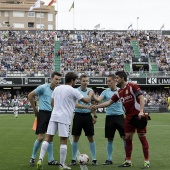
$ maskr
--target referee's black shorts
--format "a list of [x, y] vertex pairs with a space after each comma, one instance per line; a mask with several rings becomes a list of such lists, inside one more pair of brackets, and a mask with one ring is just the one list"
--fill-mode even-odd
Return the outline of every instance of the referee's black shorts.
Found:
[[107, 115], [105, 121], [105, 138], [114, 138], [115, 132], [117, 130], [118, 130], [120, 137], [125, 136], [124, 127], [124, 115]]
[[72, 135], [76, 136], [80, 136], [83, 128], [85, 135], [86, 136], [93, 136], [94, 134], [94, 128], [93, 119], [91, 113], [82, 113], [76, 112], [73, 119], [72, 131]]
[[39, 134], [43, 134], [47, 132], [47, 129], [51, 115], [51, 111], [42, 110], [38, 110], [40, 111], [37, 113], [37, 125], [36, 132], [34, 132], [38, 135]]

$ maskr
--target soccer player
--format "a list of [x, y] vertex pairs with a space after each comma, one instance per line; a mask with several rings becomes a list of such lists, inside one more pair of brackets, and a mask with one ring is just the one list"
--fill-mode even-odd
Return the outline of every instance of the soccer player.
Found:
[[[76, 158], [78, 147], [78, 142], [83, 128], [85, 135], [86, 135], [89, 142], [89, 145], [92, 157], [92, 165], [99, 165], [97, 164], [96, 155], [96, 145], [93, 138], [94, 134], [94, 124], [96, 123], [97, 115], [96, 116], [96, 111], [93, 111], [93, 117], [92, 117], [90, 109], [76, 108], [75, 111], [74, 120], [73, 118], [72, 133], [73, 137], [72, 150], [72, 160], [70, 164], [71, 165], [76, 165]], [[88, 76], [84, 74], [83, 73], [80, 77], [80, 80], [81, 86], [76, 89], [85, 97], [87, 97], [89, 92], [93, 90], [87, 87], [89, 80]], [[80, 100], [77, 102], [82, 105], [88, 105], [82, 101]], [[89, 105], [91, 104], [89, 103], [87, 104]]]
[[[53, 141], [53, 137], [58, 130], [58, 135], [60, 138], [60, 162], [61, 166], [58, 168], [63, 169], [72, 169], [65, 164], [65, 163], [67, 152], [67, 139], [69, 135], [70, 131], [70, 127], [73, 115], [73, 112], [75, 108], [76, 102], [77, 100], [81, 100], [86, 103], [89, 103], [94, 92], [92, 91], [91, 90], [86, 98], [76, 89], [72, 87], [75, 86], [77, 79], [78, 76], [74, 73], [72, 72], [68, 72], [65, 76], [65, 85], [57, 86], [52, 94], [52, 103], [53, 109], [50, 121], [48, 126], [46, 138], [44, 142], [42, 144], [40, 153], [39, 160], [37, 163], [37, 169], [39, 170], [43, 168], [42, 165], [43, 159], [47, 150], [49, 143]], [[87, 106], [83, 106], [83, 108], [90, 108], [88, 104]]]
[[17, 95], [14, 95], [14, 99], [12, 99], [13, 109], [14, 115], [16, 119], [18, 116], [18, 108], [19, 102], [16, 96]]
[[[106, 147], [107, 155], [107, 160], [102, 164], [105, 165], [109, 165], [113, 164], [112, 161], [112, 154], [114, 146], [113, 143], [114, 138], [116, 130], [120, 131], [119, 132], [120, 137], [124, 140], [123, 141], [125, 140], [124, 125], [124, 113], [121, 102], [118, 101], [114, 103], [107, 107], [106, 111], [105, 128], [105, 138], [107, 138], [107, 143]], [[110, 99], [119, 89], [116, 85], [116, 75], [112, 74], [107, 76], [107, 80], [108, 88], [101, 93], [98, 97], [95, 94], [93, 97], [96, 101], [100, 102], [104, 99], [106, 101], [110, 100]]]
[[[57, 72], [53, 72], [51, 75], [51, 82], [39, 86], [34, 90], [28, 94], [28, 98], [33, 109], [34, 113], [37, 118], [37, 125], [36, 132], [35, 132], [38, 136], [35, 142], [34, 142], [32, 154], [30, 161], [30, 165], [34, 167], [35, 163], [36, 154], [41, 145], [42, 142], [45, 136], [45, 134], [47, 130], [48, 125], [51, 115], [52, 110], [51, 103], [51, 97], [52, 93], [55, 88], [59, 83], [61, 78], [61, 74]], [[48, 148], [48, 165], [58, 165], [57, 161], [53, 159], [53, 144], [51, 141]], [[39, 102], [39, 112], [37, 109], [35, 105], [34, 99], [38, 94]]]
[[121, 100], [122, 103], [124, 107], [126, 116], [125, 119], [125, 135], [126, 147], [125, 145], [126, 153], [126, 161], [121, 165], [118, 167], [128, 167], [132, 166], [131, 158], [132, 148], [132, 143], [133, 135], [137, 129], [138, 137], [142, 145], [143, 152], [144, 156], [144, 165], [141, 169], [145, 169], [150, 167], [149, 156], [149, 146], [148, 142], [146, 138], [146, 127], [142, 129], [134, 127], [133, 125], [129, 124], [129, 123], [133, 116], [137, 115], [139, 119], [140, 119], [145, 116], [144, 111], [144, 98], [141, 90], [139, 86], [138, 85], [133, 83], [127, 82], [127, 77], [126, 73], [122, 71], [118, 71], [117, 73], [116, 71], [117, 81], [117, 85], [121, 87], [112, 97], [110, 100], [98, 105], [92, 106], [93, 109], [110, 106], [110, 105], [119, 100]]

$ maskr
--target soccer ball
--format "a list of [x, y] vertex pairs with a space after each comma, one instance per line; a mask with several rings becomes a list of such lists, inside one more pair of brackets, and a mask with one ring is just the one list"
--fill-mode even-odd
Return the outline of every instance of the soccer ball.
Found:
[[78, 160], [79, 164], [84, 165], [85, 165], [89, 162], [89, 158], [88, 155], [84, 154], [80, 154], [78, 158]]

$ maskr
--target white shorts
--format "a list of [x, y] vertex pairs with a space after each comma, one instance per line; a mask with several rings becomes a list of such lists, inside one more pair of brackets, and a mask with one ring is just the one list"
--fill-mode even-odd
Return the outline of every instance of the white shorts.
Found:
[[13, 109], [13, 111], [18, 111], [18, 106], [14, 106]]
[[70, 133], [70, 125], [61, 123], [60, 122], [56, 122], [50, 121], [48, 125], [47, 132], [47, 134], [51, 135], [55, 135], [58, 130], [58, 136], [61, 137], [69, 137]]

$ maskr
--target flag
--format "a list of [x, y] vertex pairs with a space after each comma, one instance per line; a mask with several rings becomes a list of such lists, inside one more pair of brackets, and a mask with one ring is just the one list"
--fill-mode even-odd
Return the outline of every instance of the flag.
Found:
[[69, 13], [73, 7], [74, 9], [74, 1], [69, 10]]
[[57, 1], [55, 0], [51, 0], [49, 4], [47, 5], [50, 6]]
[[97, 24], [94, 28], [96, 29], [100, 28], [100, 24]]
[[128, 26], [128, 29], [132, 27], [132, 24]]
[[31, 11], [35, 8], [40, 8], [40, 0], [37, 0], [34, 5], [30, 7], [29, 11]]
[[161, 31], [164, 27], [164, 23], [160, 29]]
[[34, 130], [35, 132], [37, 125], [37, 119], [36, 116], [33, 123], [32, 130]]

